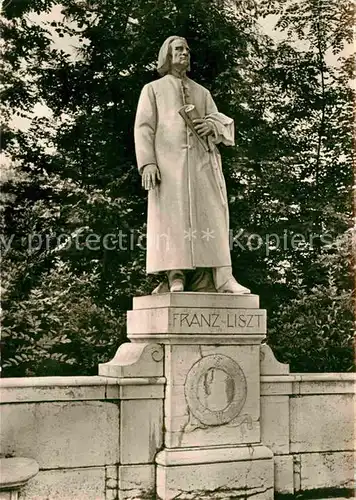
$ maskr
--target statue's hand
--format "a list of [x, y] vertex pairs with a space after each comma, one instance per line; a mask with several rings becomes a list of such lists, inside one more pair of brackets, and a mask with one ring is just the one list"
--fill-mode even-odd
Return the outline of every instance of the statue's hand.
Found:
[[161, 180], [160, 172], [157, 165], [155, 164], [149, 164], [144, 167], [142, 175], [142, 186], [146, 190], [154, 189], [159, 181]]
[[214, 132], [212, 124], [204, 119], [199, 118], [193, 120], [194, 127], [198, 134], [202, 137], [204, 137], [213, 133]]

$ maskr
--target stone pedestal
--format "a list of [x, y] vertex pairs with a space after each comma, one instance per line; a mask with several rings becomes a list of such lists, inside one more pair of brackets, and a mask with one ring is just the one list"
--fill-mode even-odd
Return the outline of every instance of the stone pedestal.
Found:
[[133, 343], [155, 343], [164, 345], [164, 375], [166, 379], [166, 390], [164, 404], [164, 448], [156, 456], [156, 481], [157, 499], [168, 500], [176, 498], [197, 500], [250, 498], [261, 500], [273, 500], [273, 453], [261, 443], [260, 422], [260, 346], [266, 332], [266, 311], [259, 309], [259, 298], [255, 295], [238, 296], [227, 294], [180, 293], [140, 297], [134, 299], [133, 311], [128, 312], [128, 336]]

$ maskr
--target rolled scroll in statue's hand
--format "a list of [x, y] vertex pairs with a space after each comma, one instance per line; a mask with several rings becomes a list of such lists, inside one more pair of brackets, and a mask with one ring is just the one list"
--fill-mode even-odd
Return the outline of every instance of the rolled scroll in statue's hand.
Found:
[[193, 120], [201, 118], [198, 113], [194, 105], [190, 104], [182, 107], [178, 110], [180, 114], [185, 121], [190, 130], [191, 130], [202, 146], [204, 147], [205, 151], [209, 152], [209, 147], [206, 139], [200, 136], [196, 130], [194, 125]]

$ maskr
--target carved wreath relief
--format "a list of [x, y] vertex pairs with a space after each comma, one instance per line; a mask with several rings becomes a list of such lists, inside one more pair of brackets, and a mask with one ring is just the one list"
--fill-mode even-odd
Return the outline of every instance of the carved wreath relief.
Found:
[[242, 370], [238, 364], [231, 358], [227, 356], [219, 354], [215, 354], [204, 357], [194, 364], [188, 373], [185, 384], [185, 395], [188, 406], [191, 413], [203, 426], [217, 426], [229, 423], [239, 415], [245, 403], [247, 394], [247, 386], [246, 379]]

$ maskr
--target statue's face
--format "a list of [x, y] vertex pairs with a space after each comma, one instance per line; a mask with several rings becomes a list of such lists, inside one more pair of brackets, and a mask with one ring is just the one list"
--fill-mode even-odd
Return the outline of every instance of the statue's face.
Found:
[[188, 69], [190, 62], [190, 50], [187, 44], [184, 40], [178, 39], [171, 42], [171, 66], [174, 67], [174, 66], [180, 69]]

